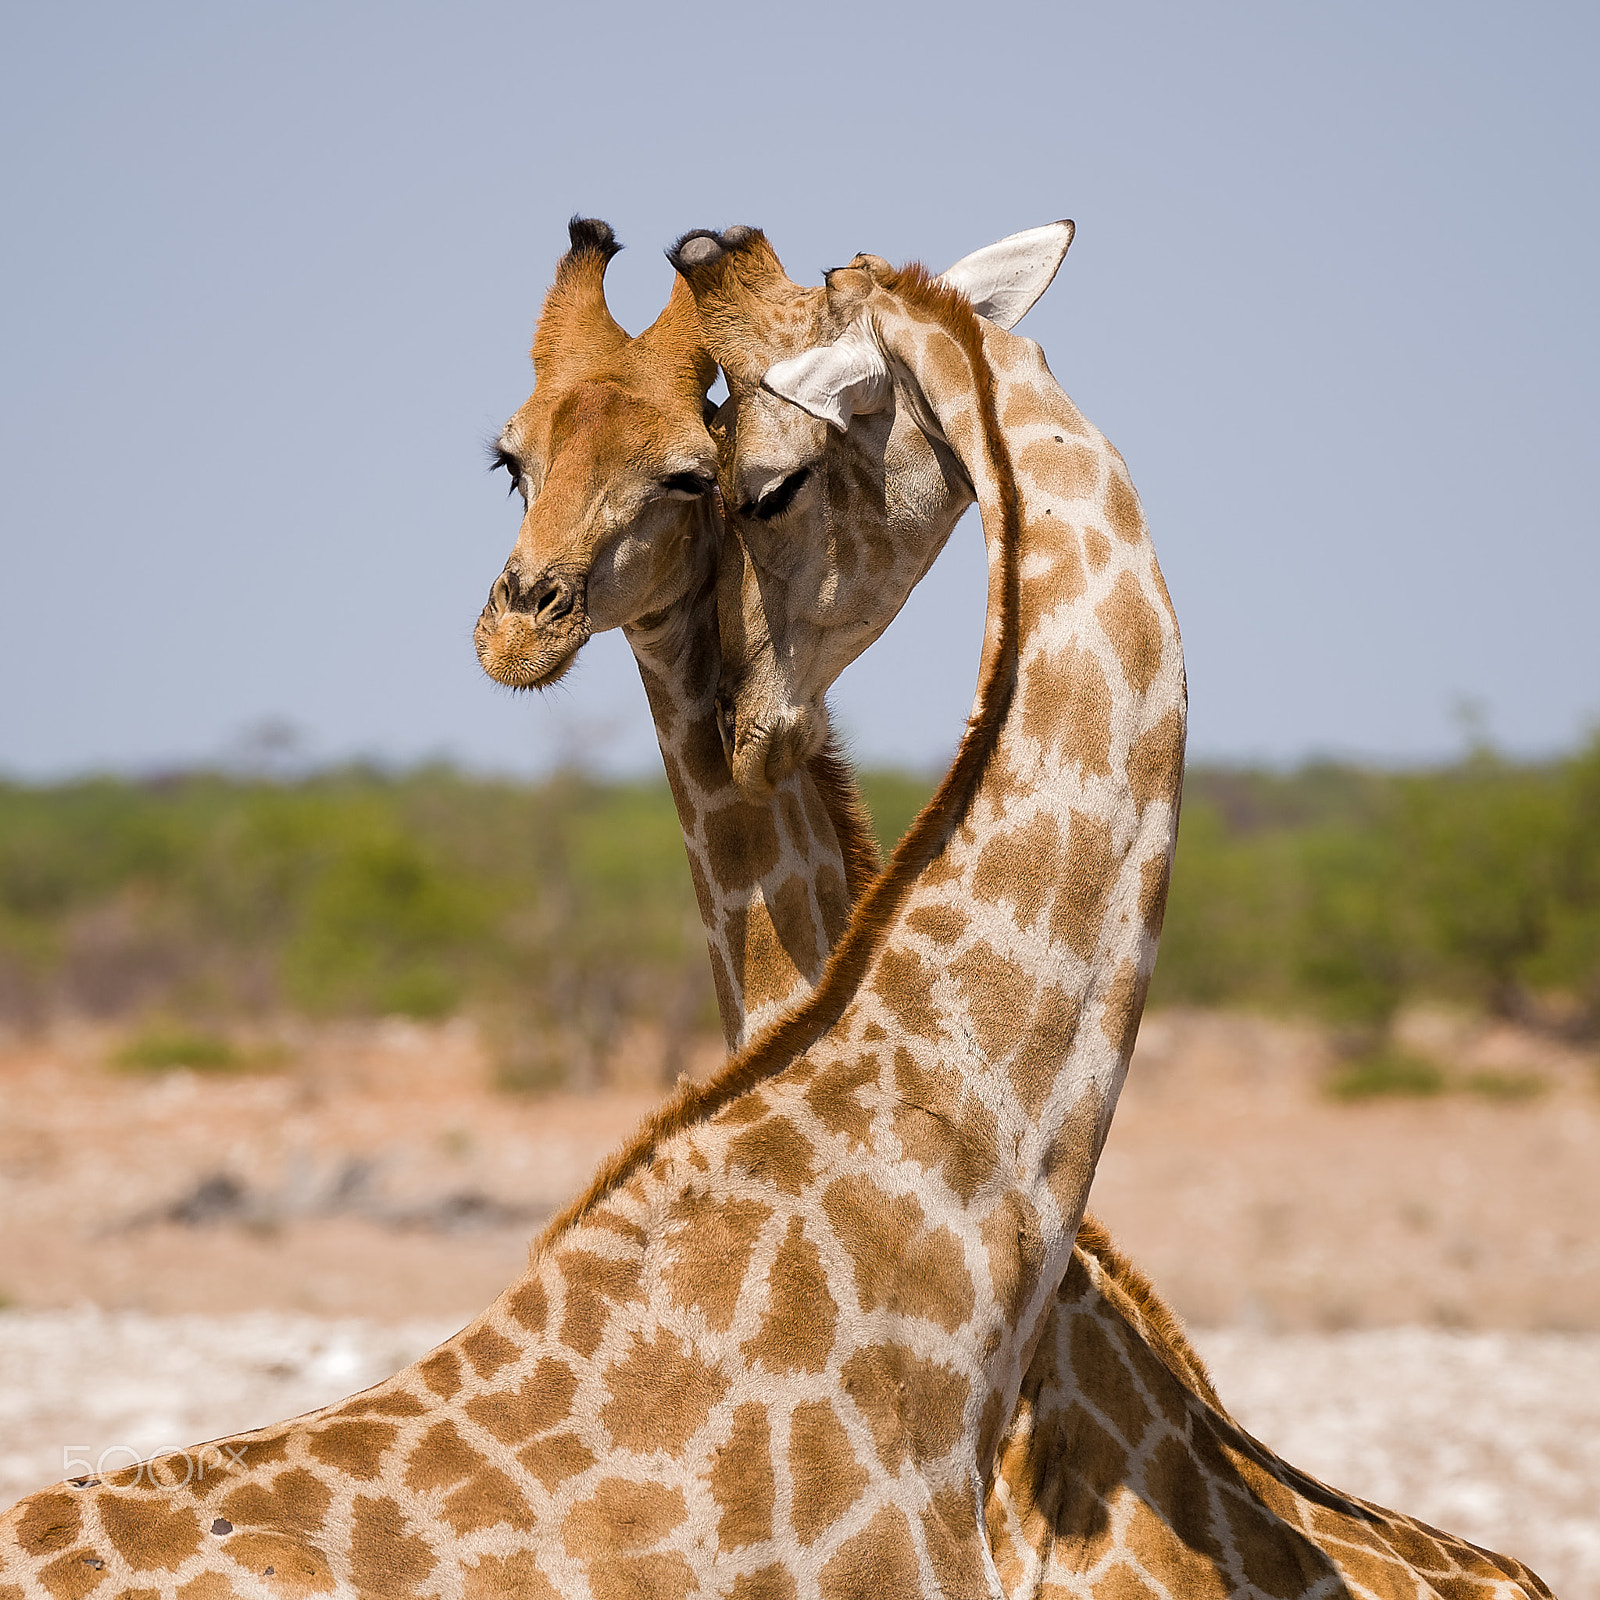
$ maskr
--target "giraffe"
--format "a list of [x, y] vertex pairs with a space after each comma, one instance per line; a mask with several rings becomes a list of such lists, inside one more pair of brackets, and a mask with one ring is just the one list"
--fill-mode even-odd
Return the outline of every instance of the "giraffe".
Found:
[[[700, 302], [710, 345], [729, 378], [722, 470], [732, 536], [748, 548], [724, 566], [724, 634], [730, 638], [736, 744], [746, 788], [759, 791], [827, 725], [821, 696], [860, 636], [874, 636], [905, 596], [883, 569], [919, 574], [949, 533], [949, 498], [963, 486], [941, 461], [936, 481], [894, 483], [920, 459], [892, 441], [902, 416], [969, 454], [973, 419], [946, 397], [970, 356], [943, 343], [947, 311], [919, 269], [895, 275], [880, 258], [860, 256], [817, 292], [791, 285], [761, 234], [743, 229], [686, 235], [671, 254]], [[1493, 1600], [1550, 1593], [1523, 1564], [1323, 1486], [1269, 1452], [1232, 1421], [1173, 1315], [1091, 1219], [1084, 1222], [997, 1459], [987, 1503], [989, 1537], [1009, 1600], [1048, 1596], [1257, 1595], [1296, 1600], [1327, 1594]], [[1016, 296], [974, 297], [993, 317], [978, 333], [1022, 499], [1024, 611], [1086, 619], [1085, 586], [1107, 606], [1130, 568], [1140, 575], [1148, 536], [1121, 458], [1058, 389], [1037, 348], [1004, 332], [1019, 314]], [[1055, 658], [1055, 732], [1067, 731], [1085, 779], [1097, 779], [1123, 742], [1116, 672], [1085, 660], [1082, 635], [1040, 629]], [[1042, 290], [1071, 240], [1070, 223], [991, 246]], [[986, 892], [978, 853], [967, 910], [992, 897], [1044, 911], [1032, 888], [1039, 855], [1019, 849]], [[960, 921], [928, 922], [947, 970], [959, 970], [963, 953]], [[1126, 683], [1146, 670], [1147, 646], [1136, 637], [1119, 653]], [[972, 293], [981, 251], [941, 280]], [[1147, 917], [1159, 925], [1161, 886], [1143, 881]], [[1168, 605], [1151, 557], [1147, 572], [1158, 605]], [[1162, 783], [1176, 801], [1176, 775], [1167, 767]]]
[[[986, 1509], [992, 1544], [1002, 1557], [1000, 1571], [1010, 1600], [1037, 1593], [1043, 1584], [1069, 1588], [1073, 1574], [1099, 1565], [1116, 1580], [1144, 1548], [1156, 1548], [1155, 1572], [1170, 1585], [1172, 1557], [1188, 1550], [1172, 1527], [1177, 1515], [1150, 1510], [1162, 1502], [1123, 1465], [1127, 1452], [1142, 1445], [1139, 1460], [1164, 1463], [1173, 1449], [1171, 1417], [1182, 1419], [1188, 1438], [1228, 1437], [1231, 1424], [1176, 1320], [1145, 1281], [1112, 1247], [1103, 1227], [1086, 1217], [1049, 1324], [1023, 1384], [1023, 1395], [1005, 1439]], [[725, 786], [732, 782], [710, 726], [713, 702], [704, 689], [662, 688], [681, 652], [654, 666], [652, 701], [664, 750], [682, 742], [683, 696], [690, 694], [706, 752], [702, 761]], [[987, 262], [988, 290], [979, 287], [971, 261], [943, 275], [946, 281], [963, 281], [997, 320], [1014, 321], [1043, 287], [1056, 257], [1037, 263], [1027, 286], [1014, 282], [1019, 247], [1010, 242], [1003, 273]], [[1265, 1454], [1254, 1451], [1211, 1470], [1237, 1521], [1247, 1514], [1293, 1550], [1305, 1541], [1289, 1535], [1246, 1472]], [[730, 991], [754, 1008], [781, 1007], [814, 982], [817, 972], [773, 962], [745, 971], [742, 985], [718, 993], [725, 1004]], [[674, 628], [690, 643], [688, 654], [716, 648], [703, 636], [714, 620], [692, 583], [675, 604]], [[1249, 1592], [1236, 1549], [1218, 1545], [1219, 1557], [1203, 1550], [1187, 1554], [1188, 1567]], [[547, 447], [540, 457], [547, 481], [562, 451], [603, 460], [602, 443], [578, 426]], [[1086, 1520], [1119, 1498], [1124, 1507], [1115, 1521], [1124, 1532], [1111, 1561]], [[825, 847], [833, 835], [817, 831], [810, 866], [844, 872], [844, 864]], [[1076, 1439], [1091, 1429], [1120, 1427], [1134, 1435], [1084, 1449]], [[567, 398], [558, 378], [547, 370], [540, 377], [546, 414]], [[537, 568], [552, 525], [560, 526], [560, 507], [523, 554]], [[499, 441], [507, 455], [534, 431], [514, 420]], [[682, 803], [682, 780], [675, 784], [693, 860], [696, 805]], [[683, 549], [694, 549], [705, 528], [703, 519], [694, 530], [670, 535]], [[692, 393], [668, 396], [687, 419], [699, 409]], [[721, 884], [723, 865], [715, 848], [704, 851], [709, 873]], [[743, 1018], [725, 1017], [730, 1040], [745, 1032]], [[994, 304], [995, 280], [1012, 295], [1003, 310]], [[759, 908], [761, 891], [745, 877], [737, 878]], [[814, 941], [825, 949], [834, 935], [818, 928]], [[663, 633], [670, 607], [664, 607], [654, 632]], [[1169, 1423], [1164, 1433], [1150, 1430], [1150, 1418]], [[771, 995], [761, 991], [763, 977], [778, 984]], [[1318, 1512], [1326, 1524], [1330, 1502], [1322, 1500]], [[500, 613], [491, 605], [485, 616], [500, 625]], [[672, 698], [672, 716], [661, 717], [660, 707]], [[1262, 1562], [1260, 1531], [1253, 1563]], [[776, 790], [763, 803], [776, 808]]]
[[[1125, 708], [1115, 780], [1091, 797], [1074, 780], [1069, 706], [1028, 689], [1037, 622], [1020, 579], [1015, 480], [979, 388], [980, 489], [996, 572], [976, 709], [951, 773], [860, 903], [814, 991], [706, 1085], [684, 1085], [544, 1233], [525, 1272], [470, 1326], [419, 1362], [347, 1403], [213, 1445], [221, 1464], [198, 1481], [186, 1454], [34, 1496], [9, 1512], [0, 1541], [0, 1593], [213, 1597], [270, 1593], [611, 1595], [713, 1591], [743, 1600], [905, 1593], [1000, 1596], [983, 1520], [983, 1492], [1047, 1306], [1073, 1248], [1088, 1179], [1124, 1067], [1153, 943], [1149, 883], [1167, 870], [1181, 752], [1182, 672], [1175, 631], [1149, 596], [1148, 678]], [[953, 890], [972, 873], [998, 885], [1018, 848], [1033, 850], [1032, 906], [998, 897], [972, 927]], [[1065, 878], [1063, 843], [1099, 813], [1128, 826], [1098, 859]], [[1108, 665], [1121, 660], [1122, 612], [1085, 586], [1084, 625], [1101, 629]], [[935, 301], [974, 342], [977, 319], [949, 294]]]
[[516, 547], [495, 583], [474, 632], [479, 659], [490, 677], [513, 688], [545, 686], [564, 675], [591, 632], [620, 625], [637, 660], [682, 829], [726, 1037], [733, 1048], [813, 987], [857, 895], [878, 862], [859, 796], [832, 749], [820, 744], [786, 780], [751, 803], [732, 783], [715, 715], [718, 656], [714, 575], [722, 524], [714, 482], [716, 455], [703, 410], [715, 369], [702, 349], [691, 295], [680, 281], [656, 323], [629, 339], [607, 310], [603, 275], [620, 246], [608, 223], [575, 217], [532, 345], [536, 389], [499, 434], [493, 456], [525, 503]]
[[1534, 1600], [1549, 1600], [1550, 1590], [1528, 1566], [1396, 1512], [1344, 1494], [1293, 1468], [1234, 1423], [1178, 1331], [1159, 1326], [1167, 1313], [1150, 1287], [1104, 1238], [1085, 1228], [1056, 1300], [1054, 1321], [1027, 1375], [987, 1505], [990, 1541], [1008, 1600], [1109, 1600], [1115, 1597], [1172, 1595], [1287, 1600], [1346, 1595], [1368, 1600]]

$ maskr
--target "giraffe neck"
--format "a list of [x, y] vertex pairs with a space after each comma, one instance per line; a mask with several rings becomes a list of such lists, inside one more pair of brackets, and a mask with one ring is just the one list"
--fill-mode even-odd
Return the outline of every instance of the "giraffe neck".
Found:
[[1139, 505], [1120, 457], [1056, 384], [1037, 346], [981, 321], [918, 273], [896, 274], [872, 302], [884, 350], [913, 375], [938, 426], [975, 485], [990, 553], [990, 600], [979, 701], [953, 775], [946, 823], [927, 838], [928, 863], [887, 926], [877, 988], [902, 997], [898, 1014], [962, 1059], [967, 1094], [995, 1107], [1020, 1188], [1039, 1213], [1047, 1250], [1032, 1304], [1019, 1307], [1018, 1329], [1030, 1332], [1066, 1262], [1131, 1052], [1156, 951], [1177, 824], [1186, 713], [1185, 679], [1177, 627]]
[[765, 805], [747, 801], [734, 784], [719, 732], [716, 696], [719, 663], [714, 575], [707, 573], [684, 601], [661, 616], [625, 629], [645, 687], [680, 825], [708, 946], [720, 1015], [728, 1045], [735, 1049], [812, 990], [849, 918], [850, 907], [876, 866], [876, 849], [858, 796], [843, 764], [827, 751], [785, 779]]

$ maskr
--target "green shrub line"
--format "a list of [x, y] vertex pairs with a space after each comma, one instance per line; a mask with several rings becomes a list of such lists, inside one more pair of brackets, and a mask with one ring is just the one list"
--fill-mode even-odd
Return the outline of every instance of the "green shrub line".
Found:
[[[254, 1060], [232, 1040], [263, 1018], [475, 1014], [493, 1043], [504, 1082], [539, 1088], [568, 1080], [572, 1054], [599, 1061], [623, 1026], [648, 1019], [674, 1039], [718, 1031], [703, 941], [675, 815], [663, 782], [604, 782], [569, 773], [530, 785], [431, 766], [400, 774], [350, 767], [283, 783], [199, 771], [150, 781], [98, 778], [46, 786], [0, 782], [0, 1022], [26, 1027], [66, 1013], [142, 1024], [122, 1054], [129, 1069], [237, 1070]], [[1346, 1095], [1405, 1092], [1401, 1057], [1382, 1046], [1385, 1026], [1403, 1000], [1428, 996], [1582, 1035], [1600, 1022], [1600, 735], [1560, 760], [1519, 764], [1482, 751], [1449, 766], [1393, 772], [1323, 762], [1288, 772], [1192, 765], [1152, 1002], [1310, 1012], [1381, 1041], [1364, 1068], [1348, 1062]], [[869, 771], [862, 784], [886, 847], [933, 788], [930, 777]], [[1528, 1087], [1484, 1080], [1472, 1092], [1513, 1099]]]

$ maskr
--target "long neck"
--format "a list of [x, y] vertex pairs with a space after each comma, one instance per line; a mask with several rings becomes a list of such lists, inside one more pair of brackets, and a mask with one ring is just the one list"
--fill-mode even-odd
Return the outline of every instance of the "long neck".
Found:
[[733, 782], [718, 727], [716, 696], [719, 663], [714, 580], [708, 575], [690, 596], [649, 626], [631, 627], [627, 633], [644, 683], [680, 824], [708, 946], [719, 1010], [728, 1045], [736, 1049], [813, 989], [849, 917], [850, 907], [876, 866], [876, 850], [857, 794], [844, 764], [827, 751], [784, 781], [766, 805], [747, 802]]
[[1126, 1071], [1156, 951], [1177, 824], [1186, 716], [1185, 679], [1177, 627], [1138, 503], [1121, 458], [1055, 383], [1038, 349], [910, 285], [878, 318], [885, 346], [917, 379], [940, 427], [976, 486], [990, 552], [991, 590], [980, 701], [960, 759], [975, 758], [969, 795], [954, 806], [949, 826], [887, 930], [882, 953], [904, 1018], [923, 1012], [945, 1058], [959, 1060], [968, 1095], [995, 1107], [1022, 1194], [1038, 1209], [1047, 1256], [1031, 1305], [1016, 1307], [1027, 1330], [1064, 1266]]

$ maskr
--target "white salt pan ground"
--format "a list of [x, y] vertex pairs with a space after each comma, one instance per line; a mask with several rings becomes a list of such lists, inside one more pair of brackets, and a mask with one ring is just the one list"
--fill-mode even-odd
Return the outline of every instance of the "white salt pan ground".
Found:
[[[1200, 1331], [1195, 1338], [1239, 1420], [1293, 1462], [1345, 1490], [1396, 1507], [1530, 1562], [1564, 1600], [1600, 1600], [1600, 1335], [1467, 1333], [1401, 1328], [1326, 1334], [1273, 1335], [1246, 1331]], [[374, 1382], [453, 1332], [459, 1320], [386, 1324], [267, 1312], [228, 1316], [156, 1316], [85, 1311], [0, 1314], [0, 1504], [71, 1471], [122, 1465], [140, 1457], [295, 1415]]]

